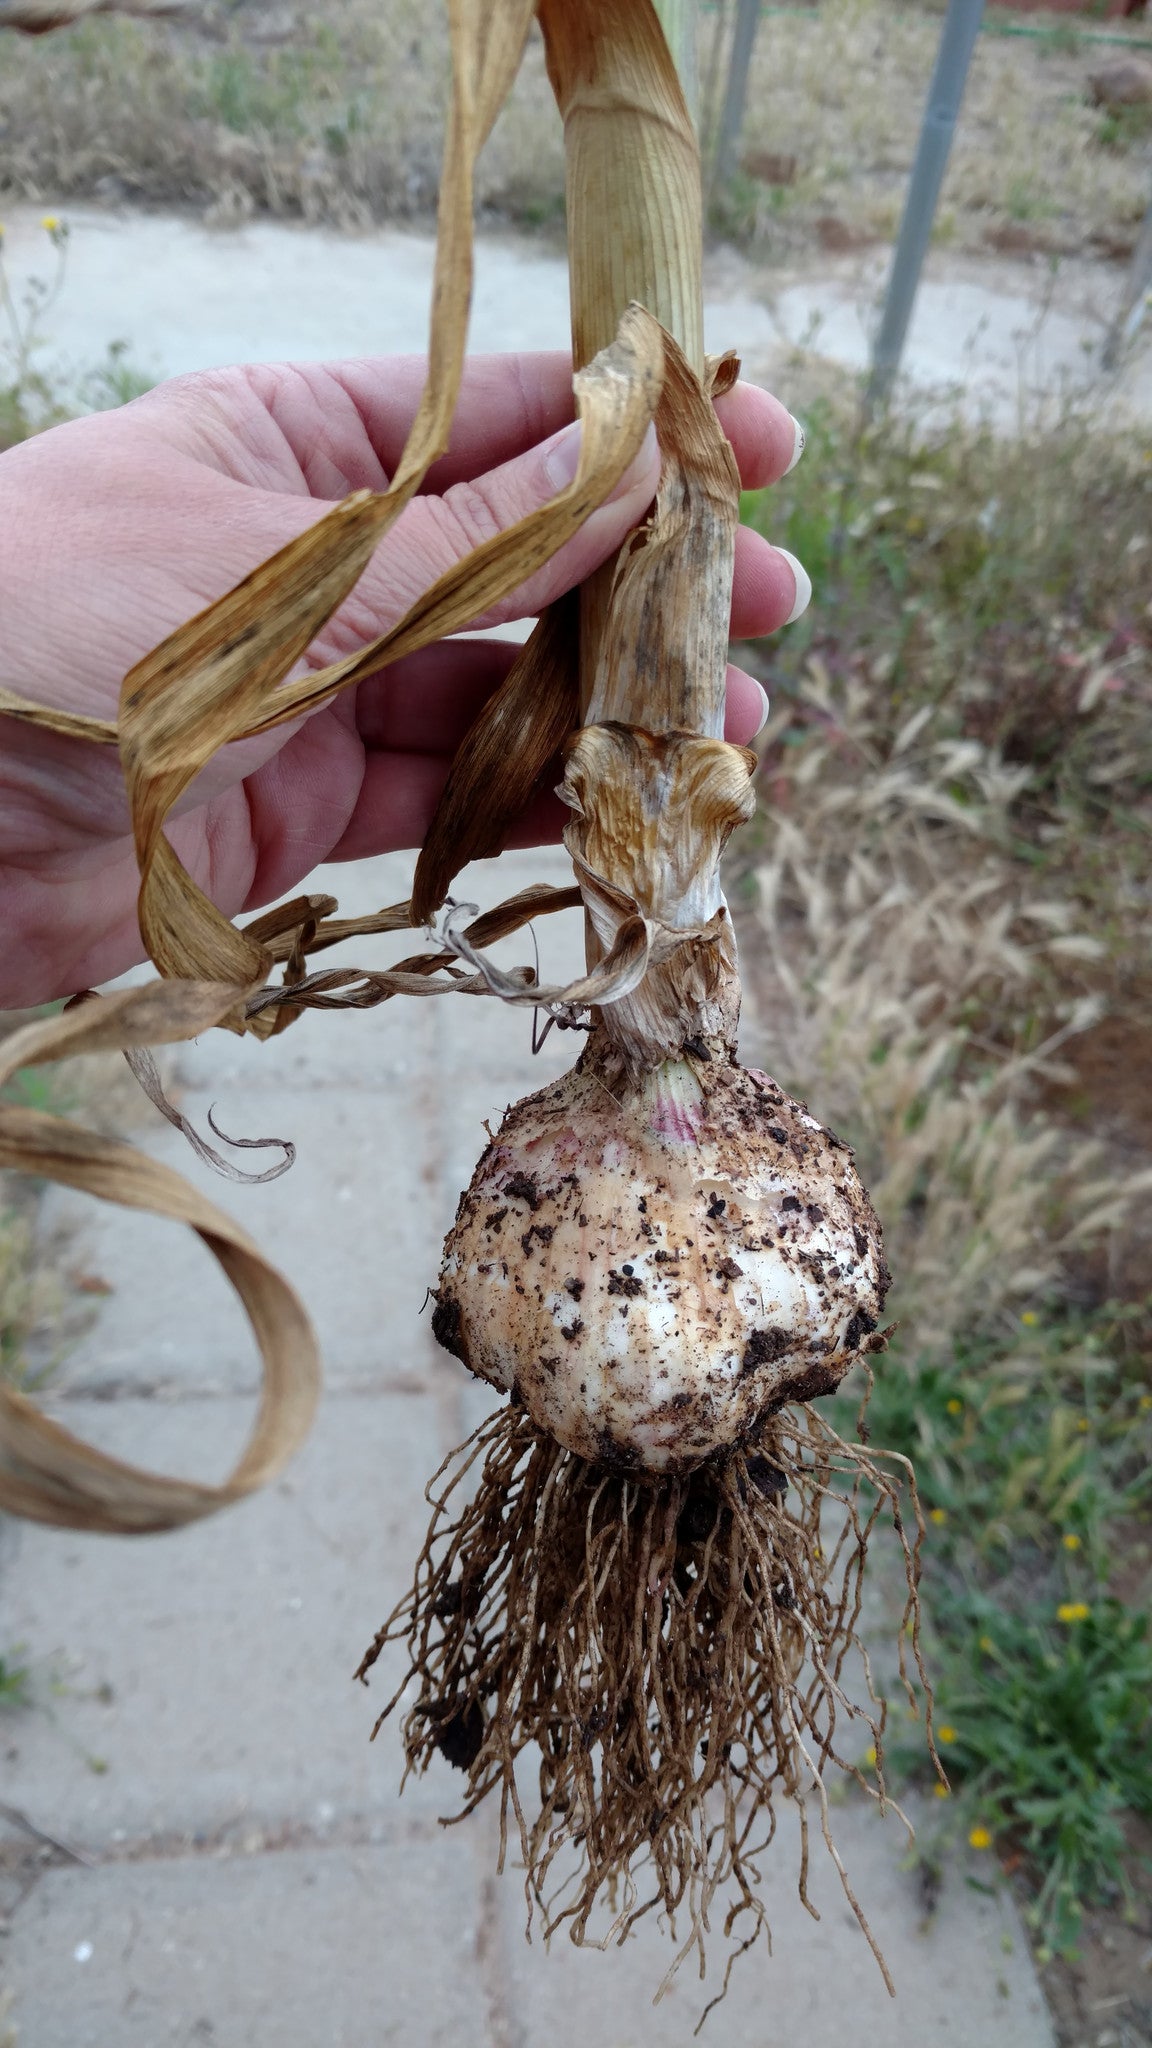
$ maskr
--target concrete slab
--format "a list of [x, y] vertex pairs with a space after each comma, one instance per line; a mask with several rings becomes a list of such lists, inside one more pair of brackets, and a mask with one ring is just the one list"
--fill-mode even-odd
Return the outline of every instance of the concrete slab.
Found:
[[[494, 1000], [451, 996], [397, 999], [352, 1015], [312, 1011], [279, 1037], [263, 1044], [216, 1030], [176, 1054], [176, 1079], [185, 1088], [215, 1090], [219, 1121], [227, 1128], [232, 1101], [243, 1103], [250, 1090], [290, 1090], [295, 1096], [310, 1088], [356, 1084], [387, 1091], [400, 1109], [407, 1105], [416, 1072], [424, 1066], [436, 1079], [437, 1090], [477, 1065], [498, 1073], [507, 1063], [530, 1076], [521, 1089], [540, 1084], [531, 1052], [532, 1014], [512, 1011]], [[535, 882], [566, 888], [572, 881], [571, 863], [561, 848], [544, 846], [469, 865], [453, 886], [454, 897], [487, 910]], [[414, 857], [402, 853], [360, 863], [323, 865], [309, 879], [308, 890], [337, 897], [341, 916], [363, 916], [409, 895]], [[569, 978], [583, 969], [581, 913], [568, 912], [540, 918], [534, 926], [542, 976], [551, 981]], [[385, 968], [426, 947], [421, 931], [350, 940], [318, 957], [318, 964]], [[494, 960], [505, 968], [535, 961], [532, 939], [525, 931], [491, 949]], [[552, 1033], [541, 1072], [561, 1071], [578, 1050], [572, 1037]]]
[[[396, 1656], [381, 1661], [369, 1691], [351, 1682], [359, 1658], [406, 1585], [429, 1516], [422, 1490], [445, 1452], [435, 1403], [427, 1395], [328, 1395], [308, 1448], [278, 1485], [228, 1513], [171, 1536], [126, 1543], [6, 1522], [2, 1531], [3, 1640], [32, 1670], [36, 1710], [6, 1719], [0, 1739], [4, 1798], [49, 1831], [93, 1851], [147, 1837], [171, 1838], [295, 1822], [319, 1830], [368, 1816], [402, 1832], [456, 1808], [461, 1780], [444, 1764], [396, 1798], [401, 1768], [399, 1737], [389, 1726], [371, 1746], [370, 1727], [403, 1670]], [[172, 1402], [63, 1402], [57, 1411], [68, 1426], [100, 1446], [161, 1470], [222, 1477], [242, 1445], [251, 1407], [236, 1399]]]
[[[531, 1052], [532, 1016], [490, 999], [401, 999], [353, 1016], [313, 1011], [266, 1045], [215, 1031], [176, 1052], [171, 1090], [198, 1129], [208, 1134], [208, 1110], [234, 1136], [286, 1136], [298, 1145], [296, 1165], [280, 1179], [256, 1187], [231, 1184], [198, 1161], [179, 1133], [150, 1110], [130, 1135], [141, 1148], [173, 1165], [237, 1218], [293, 1278], [314, 1318], [333, 1386], [427, 1370], [430, 1339], [419, 1315], [460, 1193], [507, 1105], [568, 1069], [581, 1049], [577, 1034], [553, 1031], [537, 1057]], [[46, 1204], [45, 1226], [68, 1234], [71, 1262], [110, 1286], [63, 1362], [58, 1385], [76, 1391], [143, 1385], [234, 1392], [255, 1387], [258, 1367], [245, 1317], [195, 1234], [146, 1215], [127, 1229], [119, 1211], [55, 1189]], [[460, 877], [458, 896], [487, 908], [536, 880], [564, 887], [572, 872], [563, 850], [548, 847], [473, 865]], [[311, 882], [317, 892], [341, 893], [341, 911], [354, 916], [404, 896], [410, 885], [410, 856], [388, 856], [360, 867], [320, 869]], [[582, 972], [582, 917], [575, 911], [538, 921], [541, 974], [554, 983]], [[421, 942], [351, 940], [329, 957], [384, 964]], [[533, 957], [531, 940], [521, 933], [492, 949], [504, 967]], [[220, 1148], [246, 1167], [266, 1160]]]
[[[913, 1876], [900, 1868], [907, 1841], [899, 1823], [853, 1801], [835, 1809], [834, 1837], [898, 1988], [891, 2000], [820, 1840], [814, 1812], [810, 1894], [822, 1918], [810, 1919], [796, 1896], [799, 1828], [794, 1813], [783, 1812], [776, 1840], [760, 1860], [761, 1888], [773, 1931], [773, 1953], [755, 1949], [734, 1965], [728, 1997], [713, 2014], [702, 2036], [733, 2048], [777, 2048], [796, 2039], [809, 2048], [841, 2048], [845, 2040], [879, 2040], [904, 2048], [1053, 2048], [1054, 2036], [1018, 1922], [1009, 1901], [970, 1890], [964, 1869], [949, 1872], [936, 1916], [926, 1923]], [[560, 1936], [549, 1951], [523, 1943], [521, 1900], [507, 1884], [500, 1891], [504, 1954], [523, 2042], [595, 2043], [597, 2048], [688, 2048], [700, 2013], [724, 1981], [723, 1910], [714, 1911], [708, 1975], [702, 1985], [694, 1961], [686, 1961], [657, 2005], [651, 2004], [675, 1951], [652, 1917], [621, 1950], [577, 1949]], [[971, 1874], [983, 1880], [989, 1875], [974, 1855]]]
[[[141, 1147], [175, 1167], [243, 1225], [290, 1277], [308, 1305], [334, 1385], [421, 1371], [429, 1354], [419, 1318], [427, 1286], [435, 1278], [445, 1223], [439, 1196], [438, 1161], [423, 1139], [436, 1122], [433, 1077], [425, 1068], [404, 1087], [248, 1091], [244, 1083], [182, 1094], [182, 1108], [205, 1134], [213, 1102], [222, 1127], [242, 1136], [290, 1136], [299, 1150], [290, 1172], [260, 1187], [229, 1183], [197, 1160], [181, 1134], [158, 1118], [150, 1130], [133, 1134]], [[243, 1311], [195, 1232], [162, 1219], [134, 1216], [130, 1228], [115, 1208], [60, 1189], [47, 1202], [45, 1224], [75, 1232], [75, 1258], [112, 1288], [62, 1368], [58, 1384], [75, 1388], [141, 1381], [234, 1391], [256, 1385], [259, 1365]], [[354, 1033], [359, 1019], [341, 1019], [344, 1028]]]
[[7, 1968], [12, 2004], [5, 2016], [25, 2048], [260, 2048], [486, 2048], [490, 2037], [478, 1956], [478, 1912], [470, 1860], [451, 1837], [425, 1845], [418, 1859], [390, 1848], [368, 1847], [113, 1865], [94, 1871], [58, 1869], [44, 1875], [20, 1912], [8, 1945]]
[[[261, 360], [316, 360], [426, 349], [434, 241], [428, 234], [385, 229], [355, 235], [266, 220], [222, 230], [158, 211], [135, 214], [69, 204], [57, 207], [72, 227], [65, 289], [43, 320], [46, 373], [75, 379], [98, 364], [112, 341], [127, 339], [130, 361], [155, 379], [214, 365]], [[1152, 353], [1137, 352], [1116, 381], [1101, 379], [1099, 351], [1122, 285], [1116, 266], [1065, 258], [1055, 278], [1050, 265], [937, 251], [930, 255], [911, 327], [902, 390], [912, 394], [954, 387], [962, 405], [1013, 432], [1021, 403], [1064, 388], [1091, 389], [1127, 416], [1146, 417], [1152, 405]], [[767, 275], [729, 249], [712, 252], [705, 281], [705, 339], [709, 349], [737, 348], [752, 374], [787, 386], [800, 357], [824, 358], [852, 371], [863, 365], [891, 257], [886, 249], [813, 261]], [[479, 238], [469, 344], [474, 351], [566, 348], [569, 335], [567, 264], [531, 237]], [[7, 210], [5, 261], [16, 299], [48, 269], [40, 203]]]

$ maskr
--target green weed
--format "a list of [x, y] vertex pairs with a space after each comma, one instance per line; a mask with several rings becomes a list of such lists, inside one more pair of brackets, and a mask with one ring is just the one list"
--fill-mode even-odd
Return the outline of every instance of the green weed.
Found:
[[1108, 109], [1100, 117], [1096, 132], [1098, 142], [1101, 148], [1115, 151], [1142, 150], [1152, 133], [1152, 106], [1136, 104]]
[[6, 1656], [0, 1656], [0, 1712], [9, 1711], [28, 1705], [30, 1673], [27, 1668], [16, 1662], [14, 1653], [10, 1653]]
[[42, 325], [64, 286], [68, 225], [52, 215], [45, 215], [43, 225], [51, 253], [49, 277], [31, 277], [19, 299], [11, 284], [3, 259], [4, 231], [0, 225], [0, 450], [67, 416], [67, 408], [61, 401], [52, 379], [41, 368], [39, 358], [44, 346]]
[[108, 344], [105, 359], [81, 379], [78, 395], [84, 409], [94, 411], [110, 410], [129, 402], [153, 388], [155, 380], [132, 362], [129, 341], [119, 337]]
[[104, 360], [77, 380], [69, 381], [42, 368], [45, 320], [65, 287], [70, 225], [55, 215], [46, 215], [42, 223], [52, 254], [52, 269], [49, 277], [32, 276], [18, 299], [4, 264], [4, 232], [0, 225], [0, 451], [83, 411], [105, 410], [127, 402], [151, 388], [152, 380], [132, 363], [126, 339], [110, 342]]
[[1042, 1616], [1007, 1609], [993, 1597], [936, 1584], [932, 1588], [939, 1739], [954, 1796], [919, 1852], [929, 1865], [955, 1855], [964, 1840], [979, 1850], [998, 1846], [1003, 1856], [1033, 1873], [1026, 1914], [1043, 1955], [1074, 1955], [1086, 1907], [1112, 1902], [1135, 1905], [1128, 1816], [1152, 1817], [1152, 1648], [1147, 1617], [1106, 1596], [1048, 1602]]
[[[1137, 1532], [1148, 1512], [1152, 1466], [1152, 1398], [1116, 1357], [1112, 1338], [1139, 1316], [1129, 1304], [1090, 1316], [1059, 1315], [1043, 1330], [1033, 1312], [1017, 1343], [960, 1344], [945, 1362], [905, 1357], [898, 1343], [878, 1376], [868, 1418], [873, 1441], [913, 1458], [927, 1515], [926, 1588], [932, 1623], [938, 1738], [954, 1794], [919, 1853], [930, 1864], [955, 1854], [963, 1839], [1023, 1860], [1032, 1878], [1028, 1914], [1042, 1949], [1067, 1955], [1075, 1949], [1085, 1907], [1131, 1896], [1128, 1816], [1152, 1817], [1152, 1639], [1141, 1599], [1120, 1601], [1108, 1589], [1118, 1566], [1141, 1556]], [[915, 1771], [923, 1759], [898, 1747], [893, 1762]], [[1152, 1571], [1151, 1542], [1142, 1549], [1146, 1575]]]
[[[1110, 910], [1148, 885], [1150, 842], [1140, 812], [1152, 779], [1152, 628], [1145, 599], [1152, 542], [1148, 513], [1152, 444], [1105, 432], [1097, 418], [1068, 404], [1059, 418], [1022, 419], [1010, 455], [996, 434], [947, 417], [931, 428], [897, 415], [863, 432], [849, 404], [823, 400], [806, 412], [809, 446], [803, 463], [773, 491], [745, 498], [744, 518], [803, 559], [813, 580], [814, 598], [806, 618], [769, 654], [766, 679], [780, 701], [802, 695], [808, 662], [817, 654], [835, 696], [853, 676], [865, 679], [870, 714], [891, 739], [913, 714], [931, 715], [935, 734], [976, 741], [1031, 773], [1030, 797], [1013, 818], [1041, 862], [1071, 866], [1092, 899], [1108, 898]], [[1093, 872], [1094, 853], [1105, 846], [1104, 871]]]

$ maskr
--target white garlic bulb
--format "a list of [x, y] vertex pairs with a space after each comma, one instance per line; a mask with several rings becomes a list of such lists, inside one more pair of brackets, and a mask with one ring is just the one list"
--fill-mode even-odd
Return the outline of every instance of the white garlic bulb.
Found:
[[767, 1409], [832, 1391], [862, 1350], [873, 1349], [888, 1280], [878, 1224], [847, 1147], [765, 1075], [717, 1059], [667, 1061], [621, 1103], [587, 1056], [578, 1069], [510, 1110], [463, 1197], [445, 1247], [433, 1324], [438, 1339], [476, 1373], [522, 1400], [537, 1426], [577, 1454], [605, 1465], [661, 1471], [688, 1470], [743, 1440]]

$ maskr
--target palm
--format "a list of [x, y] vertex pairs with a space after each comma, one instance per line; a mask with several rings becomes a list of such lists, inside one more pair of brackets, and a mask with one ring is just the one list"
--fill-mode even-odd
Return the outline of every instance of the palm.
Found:
[[[114, 718], [122, 675], [149, 649], [349, 492], [385, 485], [415, 408], [423, 365], [402, 359], [387, 363], [224, 370], [176, 380], [117, 412], [72, 423], [0, 456], [0, 615], [4, 620], [1, 682], [24, 697]], [[188, 870], [230, 915], [291, 889], [320, 862], [420, 844], [457, 743], [512, 658], [499, 641], [453, 641], [426, 650], [346, 693], [299, 727], [229, 749], [212, 763], [167, 828]], [[0, 719], [0, 870], [9, 940], [0, 969], [0, 1002], [30, 1004], [109, 977], [142, 957], [135, 915], [136, 869], [116, 753]], [[539, 447], [572, 417], [569, 365], [558, 357], [476, 359], [468, 370], [451, 447], [378, 550], [360, 583], [309, 652], [317, 666], [377, 636], [461, 553], [554, 494]], [[652, 461], [551, 563], [478, 626], [533, 615], [613, 552], [652, 496]], [[782, 406], [741, 386], [722, 407], [747, 484], [761, 484], [783, 471], [791, 452], [792, 426]], [[789, 614], [793, 572], [764, 542], [743, 534], [733, 624], [740, 635], [771, 630]], [[729, 703], [733, 737], [747, 738], [759, 722], [759, 693], [735, 671]], [[556, 822], [541, 811], [524, 832], [544, 837]]]

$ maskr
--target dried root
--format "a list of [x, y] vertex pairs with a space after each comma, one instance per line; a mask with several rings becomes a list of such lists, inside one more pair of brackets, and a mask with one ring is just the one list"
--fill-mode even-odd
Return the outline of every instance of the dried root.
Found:
[[[425, 1769], [437, 1750], [469, 1776], [462, 1816], [499, 1791], [502, 1869], [513, 1815], [525, 1867], [529, 1925], [539, 1907], [547, 1936], [565, 1924], [575, 1943], [618, 1943], [654, 1907], [687, 1926], [673, 1969], [695, 1948], [703, 1975], [710, 1908], [724, 1889], [724, 1937], [743, 1936], [728, 1965], [768, 1927], [754, 1860], [775, 1834], [777, 1800], [792, 1800], [801, 1816], [800, 1897], [810, 1912], [805, 1794], [816, 1789], [823, 1833], [849, 1901], [891, 1990], [887, 1969], [831, 1840], [825, 1779], [833, 1763], [886, 1807], [883, 1753], [885, 1712], [858, 1629], [867, 1545], [880, 1520], [890, 1520], [903, 1552], [907, 1593], [898, 1640], [902, 1685], [915, 1705], [914, 1674], [924, 1690], [931, 1747], [931, 1699], [920, 1655], [918, 1581], [923, 1527], [910, 1470], [903, 1460], [847, 1442], [808, 1404], [774, 1414], [725, 1464], [655, 1481], [604, 1469], [558, 1447], [514, 1404], [489, 1417], [432, 1481], [433, 1519], [411, 1589], [379, 1632], [356, 1674], [363, 1680], [387, 1643], [404, 1642], [410, 1667], [376, 1724], [374, 1735], [415, 1681], [420, 1691], [403, 1724], [407, 1771]], [[873, 1777], [842, 1752], [842, 1727], [866, 1727], [877, 1758]], [[857, 1651], [867, 1704], [847, 1696], [844, 1664]], [[899, 1501], [907, 1483], [917, 1534], [909, 1539]], [[538, 1811], [516, 1774], [538, 1772]], [[598, 1904], [611, 1916], [606, 1933], [591, 1925]]]

